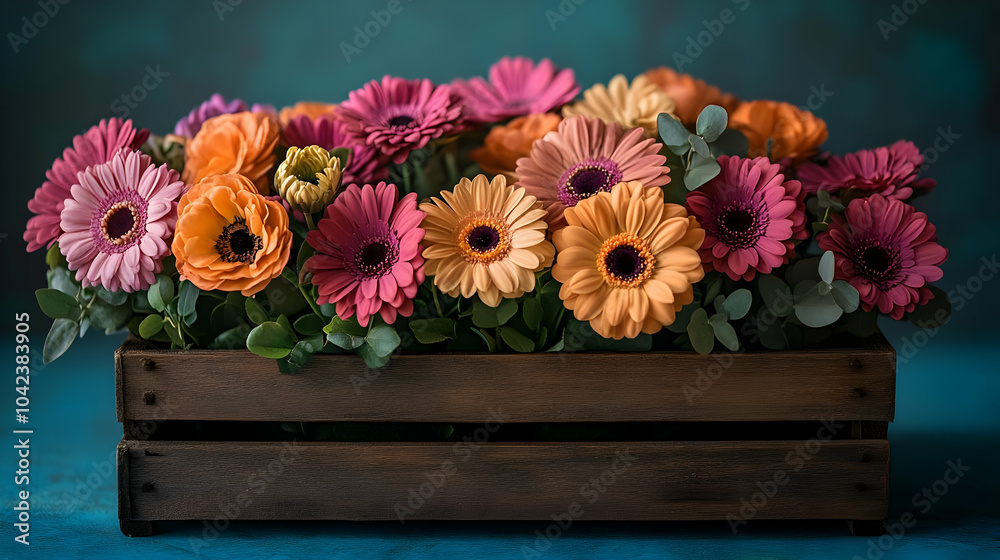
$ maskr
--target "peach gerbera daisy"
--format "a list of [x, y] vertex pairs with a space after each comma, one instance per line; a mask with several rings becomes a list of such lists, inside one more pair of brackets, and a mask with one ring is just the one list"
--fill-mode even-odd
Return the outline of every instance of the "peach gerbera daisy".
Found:
[[681, 205], [664, 203], [662, 189], [648, 189], [636, 181], [617, 185], [608, 193], [599, 193], [566, 210], [565, 217], [569, 225], [555, 232], [553, 236], [558, 256], [552, 271], [553, 278], [563, 284], [559, 296], [578, 320], [587, 321], [600, 336], [607, 338], [633, 338], [642, 333], [654, 333], [674, 322], [676, 312], [693, 300], [693, 284], [705, 276], [698, 250], [706, 235], [694, 217], [690, 217]]
[[709, 84], [688, 74], [679, 73], [668, 67], [659, 67], [647, 71], [643, 75], [662, 89], [673, 99], [676, 105], [674, 114], [682, 123], [691, 128], [695, 126], [697, 118], [705, 107], [712, 104], [722, 106], [730, 115], [741, 102], [736, 96], [723, 92], [717, 87]]
[[620, 123], [624, 129], [643, 128], [645, 137], [650, 138], [657, 135], [657, 118], [660, 113], [672, 113], [675, 109], [675, 102], [666, 92], [644, 75], [637, 76], [630, 85], [625, 77], [620, 74], [611, 79], [607, 87], [602, 84], [596, 84], [584, 92], [584, 99], [563, 108], [564, 117], [583, 115], [599, 118], [608, 123]]
[[737, 129], [747, 137], [749, 145], [748, 156], [753, 157], [765, 156], [776, 162], [787, 158], [794, 163], [799, 163], [817, 153], [820, 145], [828, 138], [827, 123], [812, 113], [788, 103], [765, 100], [757, 100], [740, 104], [729, 116], [729, 127]]
[[490, 183], [483, 174], [471, 180], [463, 177], [453, 192], [441, 191], [441, 199], [432, 197], [430, 202], [421, 203], [420, 209], [428, 214], [420, 226], [426, 231], [423, 252], [426, 276], [434, 276], [434, 283], [442, 291], [454, 297], [460, 294], [467, 299], [477, 294], [485, 304], [495, 307], [505, 298], [516, 298], [535, 288], [535, 273], [551, 265], [555, 249], [546, 238], [546, 212], [534, 196], [526, 194], [525, 189], [506, 184], [504, 175], [496, 175]]

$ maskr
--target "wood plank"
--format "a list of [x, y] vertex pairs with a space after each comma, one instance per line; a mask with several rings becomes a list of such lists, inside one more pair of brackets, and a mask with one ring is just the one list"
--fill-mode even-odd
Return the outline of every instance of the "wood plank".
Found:
[[834, 419], [891, 421], [894, 413], [895, 353], [879, 334], [867, 348], [744, 353], [703, 356], [691, 352], [607, 353], [470, 354], [396, 355], [387, 367], [369, 371], [358, 357], [347, 355], [321, 355], [296, 375], [280, 374], [274, 361], [237, 350], [149, 350], [127, 343], [116, 355], [119, 420], [355, 421], [480, 422], [499, 408], [512, 422], [583, 421], [781, 421]]
[[[475, 450], [446, 443], [397, 443], [165, 442], [122, 440], [128, 456], [131, 515], [134, 520], [228, 519], [365, 520], [398, 520], [400, 510], [406, 519], [495, 520], [499, 519], [552, 521], [552, 515], [567, 514], [586, 520], [704, 520], [746, 516], [756, 519], [833, 519], [880, 520], [886, 517], [889, 449], [887, 440], [829, 441], [818, 446], [802, 441], [551, 443], [485, 443]], [[788, 473], [786, 483], [775, 484], [777, 471]], [[778, 489], [765, 499], [762, 490]], [[752, 511], [742, 500], [758, 505]]]

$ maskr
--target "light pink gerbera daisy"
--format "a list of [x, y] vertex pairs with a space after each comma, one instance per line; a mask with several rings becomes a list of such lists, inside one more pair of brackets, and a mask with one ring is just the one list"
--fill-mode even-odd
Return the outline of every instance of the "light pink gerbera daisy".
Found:
[[925, 158], [912, 142], [901, 140], [889, 146], [859, 151], [843, 156], [832, 156], [823, 164], [805, 163], [798, 170], [797, 175], [807, 192], [812, 193], [822, 190], [837, 193], [844, 189], [855, 189], [867, 194], [877, 193], [892, 198], [907, 200], [913, 193], [913, 189], [930, 189], [936, 186], [936, 180], [928, 178], [917, 179]]
[[283, 130], [285, 139], [289, 146], [302, 147], [316, 145], [328, 150], [346, 147], [351, 148], [351, 158], [348, 166], [343, 172], [343, 184], [365, 184], [383, 180], [388, 176], [388, 169], [384, 162], [380, 160], [378, 150], [365, 144], [349, 134], [344, 122], [331, 115], [322, 115], [314, 119], [306, 115], [300, 115], [290, 119]]
[[787, 263], [794, 255], [794, 241], [807, 238], [804, 200], [805, 194], [798, 180], [785, 180], [780, 164], [772, 163], [765, 157], [747, 158], [720, 156], [717, 160], [721, 167], [720, 173], [705, 185], [687, 195], [686, 206], [706, 231], [706, 237], [699, 251], [707, 271], [718, 270], [734, 280], [752, 280], [757, 272], [768, 274], [775, 268]]
[[154, 274], [162, 270], [162, 259], [169, 254], [169, 244], [177, 219], [176, 204], [186, 185], [179, 180], [178, 173], [164, 165], [154, 166], [149, 157], [138, 152], [122, 151], [112, 157], [109, 162], [91, 167], [80, 173], [61, 214], [61, 226], [64, 232], [59, 239], [59, 249], [67, 259], [70, 270], [76, 270], [76, 279], [86, 286], [100, 286], [112, 292], [120, 290], [131, 292], [148, 288], [155, 280]]
[[375, 147], [397, 164], [402, 163], [411, 151], [422, 148], [431, 140], [458, 132], [460, 128], [461, 107], [450, 86], [446, 85], [435, 86], [429, 79], [407, 80], [386, 75], [381, 81], [371, 81], [361, 89], [350, 92], [348, 100], [342, 103], [338, 109], [338, 113], [352, 134], [367, 144]]
[[77, 174], [88, 167], [106, 162], [122, 149], [137, 150], [149, 136], [149, 130], [134, 128], [131, 120], [122, 121], [118, 118], [111, 118], [100, 122], [85, 133], [74, 137], [72, 147], [65, 149], [61, 157], [56, 159], [46, 174], [47, 180], [35, 192], [34, 198], [28, 202], [28, 209], [37, 215], [29, 219], [23, 238], [27, 243], [27, 251], [31, 252], [44, 247], [50, 247], [62, 233], [60, 226], [60, 216], [65, 200], [70, 197], [70, 189], [77, 181]]
[[379, 314], [386, 323], [392, 324], [398, 315], [411, 316], [413, 309], [412, 301], [425, 277], [420, 243], [425, 232], [419, 226], [426, 213], [417, 209], [416, 193], [411, 193], [400, 199], [396, 185], [380, 182], [375, 187], [351, 185], [326, 208], [325, 217], [318, 222], [317, 229], [308, 233], [307, 242], [317, 252], [307, 260], [306, 266], [313, 275], [312, 281], [319, 289], [319, 303], [335, 303], [337, 315], [345, 321], [356, 314], [360, 325], [367, 326], [371, 315]]
[[516, 172], [520, 178], [518, 184], [544, 204], [549, 214], [547, 221], [552, 231], [566, 225], [563, 215], [565, 208], [575, 206], [578, 202], [599, 192], [610, 192], [613, 186], [621, 182], [639, 181], [647, 188], [659, 187], [670, 182], [665, 156], [658, 154], [662, 146], [653, 139], [643, 139], [643, 129], [639, 128], [624, 132], [619, 123], [606, 123], [600, 119], [586, 116], [577, 116], [563, 120], [556, 131], [549, 132], [541, 139], [534, 142], [529, 157], [518, 158]]
[[484, 123], [498, 121], [513, 117], [546, 112], [557, 108], [573, 99], [580, 90], [572, 69], [557, 70], [551, 59], [543, 59], [537, 64], [525, 57], [505, 57], [490, 67], [488, 82], [479, 76], [466, 81], [456, 79], [452, 85], [462, 98], [464, 115], [471, 121]]
[[852, 200], [843, 215], [835, 215], [827, 231], [816, 237], [820, 248], [834, 252], [836, 267], [836, 278], [846, 280], [859, 291], [862, 308], [867, 311], [875, 308], [897, 320], [934, 297], [927, 284], [938, 280], [944, 275], [939, 266], [947, 260], [948, 251], [937, 243], [936, 229], [928, 220], [926, 214], [899, 200], [876, 195], [870, 197]]

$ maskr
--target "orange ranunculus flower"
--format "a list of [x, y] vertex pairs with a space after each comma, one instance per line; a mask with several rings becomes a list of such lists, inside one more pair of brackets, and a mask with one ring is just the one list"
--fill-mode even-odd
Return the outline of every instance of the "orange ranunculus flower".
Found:
[[[828, 133], [825, 122], [811, 113], [788, 103], [765, 100], [756, 100], [741, 104], [729, 117], [729, 127], [737, 129], [747, 137], [749, 144], [748, 157], [768, 156], [774, 161], [790, 158], [794, 162], [800, 162], [817, 153], [820, 145], [826, 140]], [[769, 155], [767, 146], [769, 138], [772, 143]]]
[[250, 192], [257, 193], [256, 187], [251, 181], [241, 174], [231, 173], [230, 174], [214, 175], [207, 177], [198, 183], [189, 187], [187, 191], [183, 194], [178, 202], [177, 210], [178, 216], [182, 214], [186, 206], [192, 202], [202, 197], [204, 193], [213, 188], [221, 185], [228, 186], [234, 190], [245, 190]]
[[659, 86], [674, 100], [676, 105], [674, 113], [686, 126], [693, 127], [696, 123], [698, 116], [707, 105], [717, 105], [723, 107], [730, 115], [741, 102], [735, 95], [723, 92], [717, 87], [709, 84], [688, 74], [679, 73], [668, 67], [659, 67], [647, 71], [644, 75], [652, 82]]
[[282, 108], [279, 113], [278, 118], [282, 127], [286, 126], [289, 121], [293, 118], [300, 115], [306, 115], [311, 119], [315, 119], [323, 115], [334, 115], [338, 105], [328, 103], [308, 101], [301, 101], [292, 106]]
[[484, 145], [471, 151], [470, 158], [489, 174], [503, 174], [508, 179], [508, 183], [518, 182], [519, 178], [515, 171], [517, 159], [529, 156], [533, 142], [541, 138], [547, 133], [557, 129], [562, 119], [559, 115], [551, 113], [542, 113], [516, 118], [506, 125], [496, 126], [490, 130], [484, 141]]
[[240, 291], [244, 296], [250, 296], [262, 290], [270, 280], [280, 275], [288, 260], [292, 243], [292, 234], [289, 228], [288, 214], [280, 203], [271, 201], [251, 189], [250, 180], [235, 174], [211, 178], [197, 185], [184, 196], [195, 194], [186, 201], [179, 215], [171, 250], [176, 259], [176, 266], [181, 275], [202, 290]]
[[239, 173], [253, 182], [259, 194], [270, 195], [270, 184], [276, 160], [275, 152], [280, 136], [280, 129], [273, 115], [262, 112], [241, 112], [216, 116], [205, 121], [201, 129], [187, 145], [185, 153], [185, 166], [182, 178], [187, 184], [194, 184], [209, 176], [231, 173]]

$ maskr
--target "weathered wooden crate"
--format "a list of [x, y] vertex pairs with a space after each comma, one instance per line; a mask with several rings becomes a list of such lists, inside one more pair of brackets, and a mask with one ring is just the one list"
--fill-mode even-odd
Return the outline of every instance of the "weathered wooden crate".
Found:
[[[240, 519], [305, 520], [547, 520], [566, 515], [587, 520], [728, 520], [735, 528], [752, 519], [849, 519], [854, 533], [881, 533], [887, 512], [888, 426], [894, 415], [895, 352], [880, 333], [859, 347], [709, 356], [678, 352], [497, 355], [400, 355], [381, 370], [370, 371], [354, 356], [322, 355], [296, 375], [279, 374], [275, 362], [241, 351], [148, 349], [131, 339], [116, 353], [117, 414], [125, 435], [118, 448], [119, 514], [122, 531], [129, 536], [150, 535], [155, 521]], [[468, 428], [472, 440], [329, 442], [246, 441], [235, 423], [278, 422], [343, 422], [450, 423]], [[535, 423], [615, 427], [628, 426], [642, 438], [587, 441], [517, 438]], [[210, 426], [227, 425], [227, 438], [212, 437]]]

